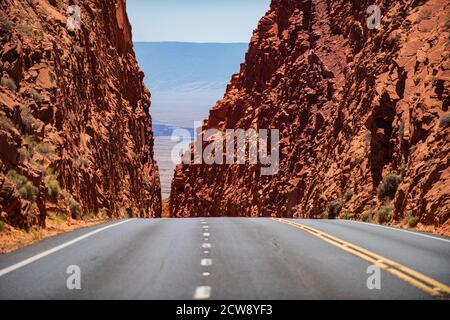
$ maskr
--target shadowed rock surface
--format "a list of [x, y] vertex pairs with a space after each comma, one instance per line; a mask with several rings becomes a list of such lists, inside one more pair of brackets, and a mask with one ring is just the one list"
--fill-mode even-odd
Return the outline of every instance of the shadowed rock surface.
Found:
[[280, 130], [280, 172], [272, 177], [260, 177], [258, 165], [178, 165], [172, 184], [170, 210], [173, 216], [244, 216], [328, 217], [337, 216], [361, 220], [393, 223], [414, 218], [424, 225], [443, 226], [440, 232], [449, 234], [450, 199], [449, 142], [449, 97], [450, 63], [448, 58], [450, 4], [445, 1], [376, 1], [382, 12], [381, 28], [371, 30], [366, 26], [367, 9], [374, 1], [273, 0], [269, 11], [260, 21], [251, 41], [248, 53], [239, 73], [233, 76], [224, 97], [212, 109], [203, 129], [216, 128], [276, 128]]
[[72, 31], [66, 28], [68, 1], [24, 0], [3, 0], [0, 5], [0, 74], [1, 78], [0, 97], [0, 202], [1, 220], [13, 226], [27, 229], [33, 225], [45, 226], [46, 215], [50, 212], [70, 215], [74, 218], [99, 215], [114, 217], [136, 216], [152, 217], [161, 215], [161, 200], [158, 168], [153, 158], [153, 137], [149, 113], [150, 94], [143, 82], [143, 74], [138, 67], [132, 47], [131, 29], [126, 13], [124, 0], [94, 0], [76, 1], [81, 8], [81, 29]]

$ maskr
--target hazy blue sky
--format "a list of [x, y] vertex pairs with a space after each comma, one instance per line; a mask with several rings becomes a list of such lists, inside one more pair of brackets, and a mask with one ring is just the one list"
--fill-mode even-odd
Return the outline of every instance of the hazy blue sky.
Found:
[[197, 42], [249, 42], [252, 32], [256, 27], [259, 20], [269, 8], [270, 0], [127, 0], [127, 11], [133, 30], [133, 41], [174, 41]]

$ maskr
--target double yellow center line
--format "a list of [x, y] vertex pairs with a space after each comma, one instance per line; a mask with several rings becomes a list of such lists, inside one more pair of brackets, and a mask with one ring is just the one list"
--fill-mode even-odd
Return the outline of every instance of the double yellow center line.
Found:
[[450, 287], [427, 276], [409, 268], [401, 264], [386, 258], [375, 253], [345, 241], [313, 228], [294, 221], [278, 218], [273, 218], [273, 220], [298, 228], [311, 234], [337, 247], [361, 258], [369, 262], [394, 275], [408, 283], [426, 292], [434, 297], [448, 299], [450, 296]]

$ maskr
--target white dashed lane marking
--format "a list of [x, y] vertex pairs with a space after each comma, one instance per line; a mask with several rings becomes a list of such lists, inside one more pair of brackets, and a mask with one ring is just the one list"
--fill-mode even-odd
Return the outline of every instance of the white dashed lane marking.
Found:
[[200, 286], [196, 288], [194, 295], [194, 299], [206, 299], [210, 297], [211, 293], [211, 287], [209, 286]]
[[201, 266], [211, 266], [212, 264], [212, 259], [206, 258], [205, 258], [201, 260]]
[[[211, 294], [211, 286], [198, 286], [195, 291], [193, 298], [196, 299], [206, 299], [210, 298]], [[209, 228], [205, 219], [201, 219], [203, 237], [205, 241], [201, 244], [203, 249], [207, 249], [211, 248], [211, 243], [208, 242], [210, 234], [209, 232]], [[207, 267], [212, 265], [212, 259], [207, 258], [203, 258], [200, 262], [200, 266]], [[211, 275], [211, 272], [205, 271], [201, 273], [203, 277], [207, 277]], [[203, 250], [203, 254], [208, 255], [210, 250]]]

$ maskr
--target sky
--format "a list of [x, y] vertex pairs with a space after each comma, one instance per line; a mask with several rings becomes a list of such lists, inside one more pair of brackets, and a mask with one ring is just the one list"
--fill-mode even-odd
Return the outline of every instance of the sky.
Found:
[[269, 8], [270, 0], [127, 0], [127, 12], [132, 25], [134, 42], [141, 41], [151, 42], [166, 41], [195, 42], [249, 42], [253, 31], [256, 27], [259, 20]]

